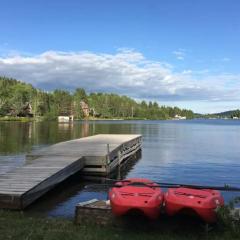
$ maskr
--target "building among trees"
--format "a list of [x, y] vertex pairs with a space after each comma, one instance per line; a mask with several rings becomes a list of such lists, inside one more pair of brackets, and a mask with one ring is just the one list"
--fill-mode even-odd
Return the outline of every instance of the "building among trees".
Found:
[[89, 106], [85, 101], [81, 100], [80, 102], [80, 106], [83, 113], [84, 118], [85, 117], [89, 117], [90, 113], [90, 109]]
[[72, 115], [68, 116], [58, 116], [58, 122], [61, 123], [65, 123], [72, 122], [74, 120], [74, 116]]

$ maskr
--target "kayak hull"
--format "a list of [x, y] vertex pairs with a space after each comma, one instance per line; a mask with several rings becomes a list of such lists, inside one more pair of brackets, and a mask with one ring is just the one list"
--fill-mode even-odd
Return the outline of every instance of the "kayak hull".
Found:
[[180, 212], [188, 211], [189, 210], [195, 213], [203, 220], [208, 223], [214, 223], [217, 219], [216, 213], [216, 209], [224, 205], [224, 201], [219, 191], [214, 190], [204, 189], [198, 190], [200, 189], [178, 188], [173, 188], [168, 190], [164, 197], [165, 199], [165, 210], [167, 214], [171, 216], [176, 214]]
[[[115, 185], [118, 187], [113, 187], [109, 192], [109, 197], [112, 209], [113, 214], [116, 216], [122, 216], [127, 214], [133, 211], [140, 212], [147, 217], [151, 219], [155, 219], [159, 217], [160, 213], [160, 209], [162, 205], [164, 199], [164, 195], [158, 185], [149, 180], [145, 179], [127, 179], [127, 182], [120, 182]], [[134, 183], [142, 183], [147, 185], [142, 185], [138, 186], [134, 185]]]
[[160, 207], [158, 206], [149, 207], [137, 206], [125, 206], [116, 204], [112, 204], [112, 211], [114, 215], [119, 217], [130, 213], [132, 212], [136, 212], [141, 213], [145, 216], [150, 219], [156, 219], [159, 217], [160, 213]]

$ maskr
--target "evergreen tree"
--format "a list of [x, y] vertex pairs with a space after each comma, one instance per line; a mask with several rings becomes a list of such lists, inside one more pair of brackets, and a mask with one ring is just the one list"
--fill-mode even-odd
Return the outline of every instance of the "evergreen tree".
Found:
[[[143, 101], [139, 103], [128, 97], [115, 94], [101, 93], [91, 93], [88, 95], [83, 88], [77, 88], [72, 94], [65, 90], [56, 89], [56, 90], [50, 93], [37, 89], [33, 88], [32, 85], [28, 84], [12, 79], [4, 77], [0, 77], [0, 116], [10, 115], [17, 116], [21, 113], [23, 108], [27, 103], [31, 104], [34, 116], [42, 116], [48, 119], [54, 119], [60, 115], [69, 115], [73, 114], [76, 118], [80, 119], [84, 117], [81, 107], [81, 101], [89, 105], [89, 108], [92, 109], [92, 115], [104, 118], [126, 118], [157, 119], [168, 119], [173, 118], [177, 114], [188, 118], [192, 118], [196, 115], [190, 110], [163, 106], [159, 106], [158, 102], [149, 102]], [[232, 115], [240, 117], [240, 111], [238, 110]]]

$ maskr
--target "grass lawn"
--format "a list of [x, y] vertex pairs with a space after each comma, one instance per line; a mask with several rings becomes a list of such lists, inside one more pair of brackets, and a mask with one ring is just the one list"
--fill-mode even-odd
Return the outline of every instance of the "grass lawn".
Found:
[[162, 239], [167, 240], [174, 239], [184, 239], [188, 240], [195, 239], [214, 239], [218, 240], [225, 239], [223, 240], [240, 239], [240, 235], [225, 227], [217, 226], [212, 226], [208, 228], [202, 223], [192, 220], [182, 220], [179, 218], [174, 220], [164, 219], [160, 219], [157, 224], [147, 222], [143, 223], [141, 219], [137, 220], [138, 224], [137, 225], [129, 223], [121, 227], [85, 225], [75, 225], [72, 220], [55, 218], [43, 218], [26, 216], [23, 212], [0, 210], [0, 239], [3, 240], [11, 239], [22, 240], [20, 239], [29, 240], [33, 240], [37, 239], [46, 240], [64, 240], [62, 239], [71, 240], [90, 240], [94, 239], [109, 240], [119, 239], [144, 240], [153, 240]]

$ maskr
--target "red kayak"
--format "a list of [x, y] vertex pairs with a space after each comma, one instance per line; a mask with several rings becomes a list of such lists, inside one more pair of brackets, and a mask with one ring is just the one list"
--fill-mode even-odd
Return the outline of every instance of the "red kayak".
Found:
[[181, 211], [189, 211], [187, 210], [193, 211], [197, 214], [206, 222], [211, 223], [216, 221], [216, 214], [215, 210], [219, 207], [224, 205], [224, 200], [219, 191], [206, 189], [193, 189], [181, 187], [179, 188], [173, 188], [169, 189], [167, 193], [165, 193], [165, 210], [168, 215], [173, 215]]
[[132, 210], [137, 210], [142, 212], [146, 216], [151, 219], [155, 219], [159, 216], [160, 212], [160, 207], [162, 206], [164, 195], [159, 186], [155, 183], [147, 179], [130, 178], [132, 179], [127, 179], [116, 183], [114, 187], [109, 191], [109, 197], [112, 209], [113, 214], [117, 216], [121, 216], [126, 214]]

